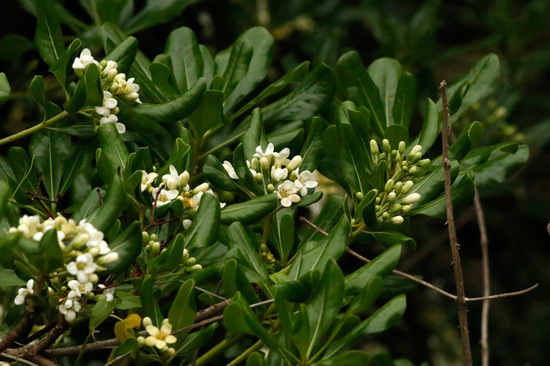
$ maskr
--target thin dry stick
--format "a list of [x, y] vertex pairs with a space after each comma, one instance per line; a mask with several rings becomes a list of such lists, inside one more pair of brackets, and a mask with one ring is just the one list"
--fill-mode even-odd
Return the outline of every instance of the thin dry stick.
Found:
[[449, 112], [446, 89], [446, 82], [442, 80], [440, 87], [442, 98], [442, 150], [444, 174], [445, 197], [447, 216], [447, 221], [451, 251], [457, 292], [457, 297], [456, 301], [458, 310], [459, 321], [459, 325], [461, 336], [461, 343], [463, 354], [463, 364], [466, 366], [472, 366], [472, 360], [467, 317], [467, 307], [465, 299], [465, 293], [462, 269], [461, 264], [453, 212], [451, 185], [451, 173], [450, 175], [451, 164], [448, 155], [448, 137], [450, 131], [448, 117], [449, 119]]
[[[483, 297], [488, 297], [490, 294], [490, 278], [489, 265], [488, 242], [488, 238], [482, 205], [479, 196], [477, 188], [474, 188], [474, 202], [476, 213], [480, 234], [480, 243], [482, 259], [482, 270], [483, 292]], [[489, 299], [483, 300], [481, 318], [481, 336], [482, 366], [489, 366], [489, 357], [488, 324], [490, 301]]]

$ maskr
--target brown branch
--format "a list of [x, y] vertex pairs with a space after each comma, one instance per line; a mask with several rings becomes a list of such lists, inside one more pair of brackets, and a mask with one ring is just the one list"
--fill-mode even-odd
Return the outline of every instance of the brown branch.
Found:
[[6, 353], [11, 354], [10, 355], [26, 359], [31, 359], [45, 351], [49, 347], [57, 340], [57, 338], [63, 334], [66, 328], [64, 321], [63, 323], [59, 323], [47, 334], [45, 338], [38, 342], [34, 344], [20, 348], [12, 349], [7, 349]]
[[[490, 296], [490, 272], [489, 265], [488, 242], [488, 238], [483, 209], [477, 188], [474, 187], [474, 203], [480, 234], [480, 242], [482, 261], [482, 272], [483, 292], [483, 296], [486, 297]], [[489, 366], [489, 356], [490, 354], [488, 338], [488, 324], [490, 301], [489, 299], [485, 299], [482, 304], [481, 323], [481, 338], [480, 340], [482, 356], [482, 366]]]
[[7, 334], [0, 342], [0, 353], [7, 349], [22, 333], [26, 329], [32, 324], [33, 314], [28, 312], [26, 312], [21, 320], [16, 327]]
[[306, 218], [300, 215], [299, 220], [304, 222], [310, 226], [318, 233], [320, 233], [326, 236], [329, 236], [329, 234], [321, 228], [314, 224]]
[[450, 128], [449, 123], [449, 112], [446, 88], [446, 82], [442, 80], [440, 87], [442, 98], [442, 150], [444, 177], [445, 197], [447, 216], [447, 222], [455, 279], [457, 294], [456, 304], [457, 303], [463, 358], [463, 364], [466, 366], [472, 366], [472, 359], [469, 335], [467, 313], [467, 307], [465, 297], [465, 291], [459, 249], [459, 245], [457, 240], [452, 201], [451, 182], [451, 165], [448, 154], [449, 147], [448, 140]]

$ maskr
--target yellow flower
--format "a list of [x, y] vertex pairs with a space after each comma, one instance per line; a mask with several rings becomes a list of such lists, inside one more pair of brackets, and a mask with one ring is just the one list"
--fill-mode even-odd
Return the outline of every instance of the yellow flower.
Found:
[[133, 313], [121, 321], [117, 322], [114, 327], [114, 331], [116, 338], [122, 342], [129, 338], [134, 338], [134, 334], [129, 329], [139, 329], [141, 322], [141, 317], [137, 314]]

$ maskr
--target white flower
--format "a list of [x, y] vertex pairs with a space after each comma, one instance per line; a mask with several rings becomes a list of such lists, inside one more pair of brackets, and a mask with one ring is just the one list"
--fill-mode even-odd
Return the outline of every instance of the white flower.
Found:
[[271, 177], [276, 181], [274, 182], [278, 182], [282, 180], [287, 178], [288, 174], [288, 170], [285, 168], [277, 168], [274, 164], [271, 168]]
[[152, 325], [150, 320], [147, 316], [143, 321], [143, 323], [149, 336], [145, 340], [145, 344], [151, 347], [155, 347], [160, 350], [165, 351], [169, 349], [168, 344], [172, 344], [176, 342], [177, 338], [171, 334], [172, 330], [172, 325], [170, 324], [168, 319], [164, 319], [160, 329]]
[[22, 305], [25, 301], [25, 299], [26, 295], [34, 293], [33, 289], [34, 283], [34, 279], [30, 279], [27, 283], [27, 287], [25, 288], [20, 288], [18, 291], [18, 295], [15, 297], [14, 302], [17, 305]]
[[100, 115], [103, 116], [108, 116], [112, 113], [110, 112], [117, 107], [117, 100], [112, 97], [112, 94], [108, 91], [103, 91], [103, 104], [101, 107], [97, 106], [95, 108], [95, 112]]
[[[300, 195], [302, 196], [306, 196], [308, 192], [308, 189], [315, 188], [318, 184], [318, 182], [312, 179], [313, 174], [306, 170], [300, 173], [299, 173], [297, 178], [294, 182], [295, 186], [300, 190]], [[297, 172], [298, 174], [298, 169]]]
[[[157, 196], [158, 192], [158, 198], [157, 199], [155, 203], [156, 207], [158, 207], [162, 206], [171, 202], [178, 197], [179, 193], [177, 190], [168, 190], [162, 189], [158, 188], [154, 188], [151, 192], [154, 200]], [[159, 194], [159, 190], [160, 189], [160, 193]]]
[[107, 303], [113, 300], [114, 298], [115, 287], [108, 288], [104, 285], [99, 283], [98, 288], [103, 289], [103, 294], [105, 295]]
[[396, 216], [394, 217], [393, 217], [389, 220], [394, 224], [402, 224], [404, 222], [404, 218], [401, 216]]
[[285, 207], [290, 207], [292, 204], [300, 201], [300, 196], [297, 194], [299, 190], [292, 181], [288, 180], [283, 182], [283, 183], [279, 185], [277, 193], [278, 197], [281, 201], [281, 205]]
[[158, 177], [158, 173], [154, 172], [148, 173], [146, 171], [142, 170], [141, 190], [143, 192], [148, 189], [152, 187], [152, 184], [157, 177]]
[[32, 238], [41, 228], [41, 220], [38, 215], [30, 216], [25, 215], [19, 219], [19, 224], [17, 228], [10, 228], [10, 232], [18, 231], [22, 233], [25, 238]]
[[109, 253], [110, 249], [108, 245], [104, 240], [104, 234], [100, 231], [95, 228], [91, 223], [87, 223], [85, 219], [84, 219], [79, 222], [78, 229], [84, 231], [88, 237], [86, 244], [88, 248], [99, 248], [98, 254], [103, 255]]
[[130, 101], [134, 101], [141, 104], [138, 93], [140, 89], [139, 85], [134, 83], [134, 78], [129, 78], [131, 79], [126, 80], [126, 74], [122, 73], [117, 74], [111, 87], [111, 91], [113, 91], [114, 95], [117, 96], [122, 97]]
[[76, 57], [74, 61], [72, 66], [74, 70], [80, 69], [84, 69], [89, 65], [93, 63], [94, 63], [99, 66], [99, 63], [95, 60], [91, 54], [91, 51], [87, 48], [86, 48], [81, 51], [80, 57]]
[[75, 261], [70, 262], [66, 266], [67, 271], [72, 275], [76, 275], [78, 280], [81, 282], [88, 282], [88, 274], [94, 273], [97, 268], [97, 264], [95, 263], [92, 254], [86, 253], [78, 256]]
[[116, 70], [118, 66], [116, 61], [109, 60], [106, 65], [101, 71], [101, 76], [105, 77], [106, 76], [113, 70]]
[[178, 175], [177, 169], [171, 164], [169, 168], [170, 173], [163, 175], [162, 180], [166, 186], [170, 190], [175, 190], [181, 187], [186, 186], [189, 180], [189, 173], [186, 171]]
[[63, 304], [59, 305], [59, 312], [63, 315], [64, 315], [67, 322], [69, 322], [73, 321], [76, 317], [76, 313], [78, 313], [81, 309], [81, 304], [75, 299], [66, 299]]
[[269, 143], [266, 148], [265, 153], [263, 150], [261, 146], [257, 146], [255, 150], [257, 152], [252, 156], [259, 159], [260, 159], [265, 156], [268, 160], [269, 159], [275, 154], [279, 155], [278, 154], [274, 152], [274, 147], [273, 143]]
[[93, 285], [92, 283], [87, 281], [83, 282], [81, 282], [77, 280], [72, 280], [68, 282], [68, 286], [71, 290], [68, 295], [68, 299], [79, 298], [83, 295], [90, 293], [93, 289]]
[[191, 226], [192, 222], [192, 220], [188, 219], [184, 219], [182, 222], [184, 229], [186, 230]]
[[[233, 166], [232, 165], [229, 161], [224, 161], [223, 164], [224, 169], [226, 170], [228, 174], [231, 179], [238, 179], [238, 177]], [[247, 160], [248, 165], [250, 164]], [[255, 175], [255, 172], [254, 173]]]
[[417, 202], [420, 200], [421, 196], [419, 193], [412, 193], [403, 199], [402, 202], [404, 204], [412, 204]]
[[112, 263], [118, 260], [119, 259], [119, 255], [118, 252], [113, 252], [115, 251], [111, 252], [107, 253], [109, 254], [104, 255], [97, 260], [98, 264], [101, 265]]
[[289, 164], [290, 160], [289, 161], [288, 157], [290, 154], [290, 150], [289, 148], [285, 148], [278, 153], [274, 153], [274, 165], [279, 168], [283, 165], [285, 165]]

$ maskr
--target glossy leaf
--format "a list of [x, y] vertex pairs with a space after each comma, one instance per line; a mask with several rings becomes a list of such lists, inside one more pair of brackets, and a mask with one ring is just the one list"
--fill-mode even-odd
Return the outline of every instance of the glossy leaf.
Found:
[[41, 258], [38, 263], [35, 263], [35, 265], [39, 265], [40, 270], [46, 275], [53, 271], [57, 270], [64, 267], [64, 261], [63, 254], [59, 245], [56, 229], [52, 229], [45, 232], [40, 241], [39, 244], [41, 254]]
[[105, 266], [108, 272], [114, 274], [126, 271], [130, 268], [141, 251], [141, 247], [142, 237], [139, 222], [134, 222], [123, 231], [110, 245], [111, 251], [117, 252], [119, 256], [118, 260]]
[[139, 13], [134, 15], [124, 26], [125, 33], [132, 34], [142, 30], [147, 29], [155, 25], [166, 23], [178, 16], [186, 7], [197, 1], [198, 0], [166, 0], [161, 2], [154, 0], [147, 0], [144, 8]]
[[222, 224], [230, 224], [234, 222], [239, 222], [243, 224], [248, 224], [259, 220], [276, 209], [278, 202], [277, 194], [273, 193], [267, 195], [254, 198], [241, 203], [234, 204], [224, 207], [221, 211], [221, 215], [220, 220]]
[[71, 79], [70, 74], [71, 76], [73, 72], [72, 65], [74, 58], [80, 50], [82, 43], [79, 39], [74, 39], [71, 43], [59, 56], [59, 59], [52, 65], [50, 65], [50, 70], [55, 76], [64, 90], [67, 91], [68, 89], [68, 84]]
[[232, 45], [228, 61], [224, 71], [223, 78], [224, 81], [221, 90], [226, 100], [229, 97], [241, 79], [246, 75], [253, 52], [253, 46], [245, 40], [239, 39]]
[[153, 280], [151, 276], [147, 275], [144, 279], [141, 285], [140, 292], [142, 306], [145, 316], [149, 317], [152, 321], [152, 324], [160, 328], [161, 325], [164, 318], [154, 293]]
[[13, 287], [13, 286], [24, 287], [26, 286], [26, 282], [19, 278], [13, 269], [8, 269], [0, 266], [0, 288]]
[[234, 180], [229, 177], [225, 169], [220, 161], [213, 155], [209, 155], [205, 160], [203, 167], [203, 171], [208, 181], [216, 187], [226, 191], [240, 193], [244, 193], [244, 192], [240, 184], [239, 186], [238, 180]]
[[35, 43], [39, 53], [43, 60], [51, 67], [59, 60], [61, 55], [65, 49], [59, 20], [54, 11], [54, 4], [53, 0], [35, 1], [37, 21], [35, 36]]
[[265, 134], [262, 123], [262, 114], [260, 109], [256, 108], [252, 112], [250, 120], [250, 125], [246, 131], [241, 138], [243, 147], [243, 153], [246, 160], [251, 160], [256, 151], [256, 147], [262, 146], [262, 149], [265, 149], [267, 145]]
[[357, 52], [351, 51], [340, 57], [336, 67], [337, 73], [345, 95], [348, 99], [352, 101], [358, 106], [365, 106], [371, 113], [373, 120], [373, 127], [374, 131], [377, 135], [382, 136], [386, 125], [385, 120], [384, 106], [380, 98], [380, 91], [367, 72]]
[[400, 244], [396, 244], [382, 253], [374, 259], [346, 277], [346, 294], [356, 294], [367, 284], [378, 275], [382, 277], [391, 272], [397, 266], [401, 253], [402, 246]]
[[90, 321], [89, 326], [90, 331], [94, 330], [104, 321], [111, 315], [115, 307], [115, 301], [107, 301], [105, 297], [101, 297], [94, 305], [92, 308]]
[[116, 128], [115, 124], [111, 123], [105, 123], [107, 124], [102, 124], [96, 129], [102, 151], [110, 162], [112, 169], [116, 172], [120, 171], [124, 172], [126, 168], [126, 164], [129, 156], [128, 150]]
[[[42, 108], [46, 108], [46, 99], [43, 81], [43, 77], [40, 75], [35, 75], [31, 82], [30, 86], [30, 90], [33, 98]], [[0, 72], [0, 84], [3, 83], [1, 80], [4, 74]], [[0, 94], [0, 105], [3, 104]], [[9, 96], [9, 85], [8, 83], [7, 90]], [[7, 79], [5, 81], [7, 84]]]
[[287, 263], [290, 253], [294, 246], [294, 217], [290, 208], [285, 208], [276, 213], [272, 222], [272, 231], [274, 239], [274, 245], [279, 255], [279, 258], [283, 267]]
[[104, 60], [111, 60], [117, 62], [117, 69], [118, 73], [123, 73], [128, 74], [133, 64], [137, 54], [138, 50], [138, 40], [134, 37], [127, 37], [125, 40], [116, 45], [116, 47], [107, 54], [104, 58]]
[[383, 288], [383, 282], [381, 278], [377, 276], [372, 279], [364, 286], [360, 290], [356, 297], [352, 301], [348, 310], [351, 313], [358, 313], [363, 312], [370, 309], [373, 304], [378, 297], [381, 293]]
[[474, 122], [464, 130], [454, 143], [449, 147], [449, 159], [455, 159], [459, 161], [463, 159], [470, 150], [475, 147], [481, 138], [483, 131], [483, 125], [478, 122]]
[[174, 331], [185, 327], [189, 325], [193, 324], [196, 314], [195, 300], [193, 294], [195, 283], [193, 280], [186, 280], [180, 287], [174, 299], [173, 300], [169, 310], [168, 317], [169, 321], [172, 326]]
[[223, 125], [223, 93], [215, 90], [206, 91], [200, 104], [196, 110], [187, 118], [196, 137], [201, 137], [205, 136], [206, 132], [210, 130], [214, 131], [215, 130]]
[[118, 176], [114, 176], [108, 188], [107, 193], [103, 198], [104, 203], [92, 212], [91, 212], [87, 218], [98, 230], [105, 231], [112, 225], [118, 216], [125, 208], [127, 204], [127, 199], [123, 181]]
[[223, 283], [223, 287], [226, 297], [233, 297], [238, 292], [240, 292], [248, 302], [257, 302], [260, 300], [250, 282], [246, 277], [240, 266], [235, 259], [231, 259], [225, 262], [222, 275]]
[[320, 161], [325, 154], [325, 149], [323, 145], [322, 138], [323, 128], [321, 119], [318, 117], [313, 117], [308, 129], [306, 137], [299, 155], [302, 157], [302, 162], [300, 166], [301, 171], [307, 170], [310, 171], [314, 171], [317, 167]]
[[396, 92], [395, 100], [392, 111], [394, 122], [407, 128], [409, 127], [416, 102], [416, 82], [414, 77], [408, 72], [404, 71], [400, 76]]
[[229, 226], [228, 233], [230, 252], [234, 252], [234, 257], [228, 253], [228, 257], [233, 257], [241, 264], [246, 266], [252, 270], [262, 281], [269, 282], [267, 270], [258, 252], [257, 248], [255, 248], [252, 240], [241, 223], [236, 222]]
[[398, 61], [390, 58], [381, 58], [376, 60], [368, 67], [367, 71], [375, 85], [378, 87], [380, 94], [380, 100], [382, 101], [384, 109], [384, 119], [386, 127], [393, 125], [395, 123], [393, 115], [394, 106], [397, 94], [398, 83], [403, 72], [402, 68]]
[[216, 197], [212, 194], [207, 193], [202, 195], [200, 204], [197, 213], [193, 218], [191, 226], [184, 232], [185, 246], [188, 250], [192, 251], [199, 248], [207, 247], [212, 245], [217, 241], [220, 218], [220, 204]]
[[174, 122], [182, 119], [190, 115], [200, 104], [206, 89], [206, 83], [204, 79], [199, 79], [190, 89], [181, 96], [174, 100], [163, 104], [142, 104], [134, 108], [134, 111], [146, 117], [162, 123]]
[[428, 151], [433, 144], [435, 143], [442, 128], [441, 119], [441, 114], [436, 104], [430, 99], [427, 99], [427, 105], [426, 114], [422, 128], [420, 133], [418, 137], [409, 145], [409, 149], [411, 149], [418, 144], [422, 146], [424, 152]]
[[246, 164], [247, 158], [244, 154], [244, 149], [242, 144], [239, 144], [234, 151], [233, 156], [233, 164], [234, 170], [239, 179], [239, 183], [241, 184], [255, 195], [259, 195], [267, 193], [263, 191], [259, 184], [257, 184], [254, 177], [250, 171], [247, 162]]
[[17, 190], [28, 191], [35, 191], [37, 188], [38, 180], [36, 172], [34, 169], [34, 163], [24, 149], [18, 146], [13, 146], [8, 151], [8, 156], [15, 178], [18, 183]]
[[411, 238], [405, 235], [398, 232], [385, 230], [387, 231], [365, 231], [366, 235], [381, 244], [387, 247], [390, 247], [396, 244], [407, 244], [412, 250], [416, 249], [416, 242]]
[[180, 93], [184, 93], [195, 84], [198, 79], [203, 76], [203, 71], [204, 63], [198, 43], [194, 33], [190, 28], [184, 27], [180, 27], [171, 32], [167, 40], [165, 52], [171, 57], [173, 70], [175, 81]]
[[293, 263], [290, 268], [289, 274], [289, 278], [294, 279], [298, 278], [307, 272], [314, 269], [323, 270], [330, 259], [337, 260], [343, 253], [346, 246], [347, 238], [349, 234], [350, 226], [350, 222], [346, 216], [342, 215], [334, 228], [328, 232], [331, 234], [323, 237], [319, 240], [311, 240], [307, 242], [301, 247], [296, 255], [293, 259]]
[[4, 73], [0, 73], [0, 105], [4, 104], [8, 99], [11, 92], [11, 88], [9, 84], [8, 80], [5, 74]]
[[322, 366], [365, 366], [369, 364], [370, 360], [370, 356], [362, 351], [354, 350], [352, 351], [348, 351], [341, 354], [336, 355], [327, 359], [324, 359], [317, 365]]

